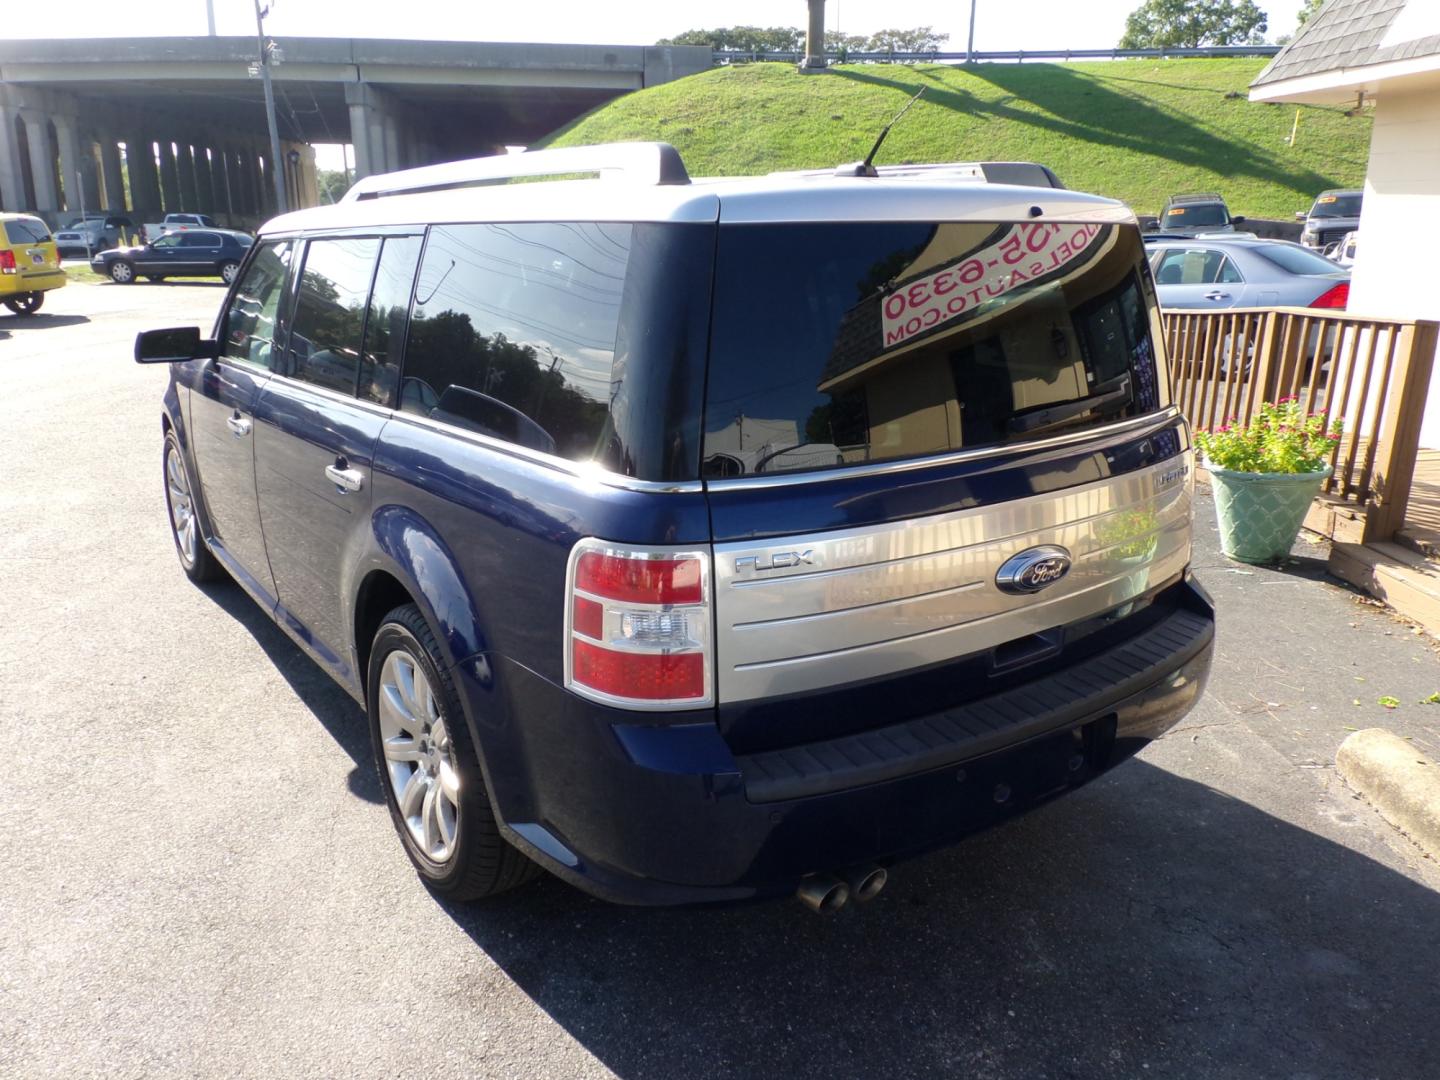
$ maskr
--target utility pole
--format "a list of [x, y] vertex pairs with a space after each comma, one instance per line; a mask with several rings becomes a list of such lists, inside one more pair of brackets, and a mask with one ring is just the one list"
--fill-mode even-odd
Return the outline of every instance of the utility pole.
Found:
[[283, 166], [281, 162], [280, 145], [269, 59], [262, 20], [263, 14], [259, 0], [254, 0], [257, 28], [257, 37], [259, 52], [259, 66], [263, 85], [270, 144], [269, 172], [273, 180], [278, 214], [286, 212], [287, 204]]
[[216, 37], [216, 29], [214, 7], [214, 0], [206, 0], [208, 36], [212, 37]]
[[966, 54], [966, 65], [972, 63], [974, 50], [975, 24], [976, 8], [978, 0], [971, 0], [970, 9], [969, 31]]

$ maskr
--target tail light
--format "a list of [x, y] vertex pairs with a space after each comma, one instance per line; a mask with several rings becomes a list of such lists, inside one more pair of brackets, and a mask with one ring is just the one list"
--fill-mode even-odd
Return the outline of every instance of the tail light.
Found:
[[568, 565], [565, 624], [565, 681], [567, 688], [598, 702], [635, 709], [663, 709], [707, 706], [713, 702], [709, 555], [706, 551], [663, 548], [640, 549], [584, 538], [573, 548]]
[[10, 250], [0, 250], [0, 273], [13, 274], [17, 272], [17, 266], [14, 253]]
[[1343, 310], [1347, 307], [1350, 284], [1347, 280], [1335, 285], [1320, 296], [1308, 306], [1313, 309], [1330, 309]]

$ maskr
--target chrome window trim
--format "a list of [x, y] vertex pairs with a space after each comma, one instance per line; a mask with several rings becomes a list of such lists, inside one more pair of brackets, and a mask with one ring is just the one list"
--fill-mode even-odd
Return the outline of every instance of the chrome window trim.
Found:
[[1115, 435], [1161, 429], [1180, 417], [1179, 407], [1172, 405], [1161, 410], [1107, 425], [1033, 441], [999, 444], [967, 450], [824, 470], [799, 471], [776, 474], [705, 480], [707, 490], [725, 491], [769, 488], [861, 477], [893, 474], [963, 462], [986, 459], [1024, 451], [1042, 451], [1086, 442]]
[[604, 486], [645, 493], [702, 493], [705, 489], [704, 481], [648, 481], [612, 472], [591, 463], [574, 461], [511, 443], [403, 410], [395, 410], [392, 414], [392, 421], [402, 421], [462, 439], [475, 445], [548, 468], [578, 480], [594, 482]]

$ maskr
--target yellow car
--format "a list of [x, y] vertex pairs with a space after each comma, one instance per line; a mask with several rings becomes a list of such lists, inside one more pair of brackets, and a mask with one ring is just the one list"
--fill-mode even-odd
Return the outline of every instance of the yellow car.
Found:
[[67, 279], [61, 267], [56, 245], [48, 227], [40, 218], [24, 214], [0, 213], [0, 302], [16, 315], [30, 315], [39, 310], [43, 302], [44, 292], [64, 286]]

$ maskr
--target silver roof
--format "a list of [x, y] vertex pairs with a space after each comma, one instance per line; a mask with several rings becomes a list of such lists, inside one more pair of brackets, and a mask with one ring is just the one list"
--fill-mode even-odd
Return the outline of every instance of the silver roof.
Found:
[[589, 221], [726, 223], [858, 221], [968, 221], [1043, 220], [1135, 224], [1133, 212], [1121, 202], [1062, 189], [1017, 187], [961, 179], [776, 175], [755, 177], [698, 179], [688, 184], [643, 185], [608, 179], [567, 180], [457, 188], [357, 200], [280, 215], [262, 227], [261, 234], [478, 221]]

